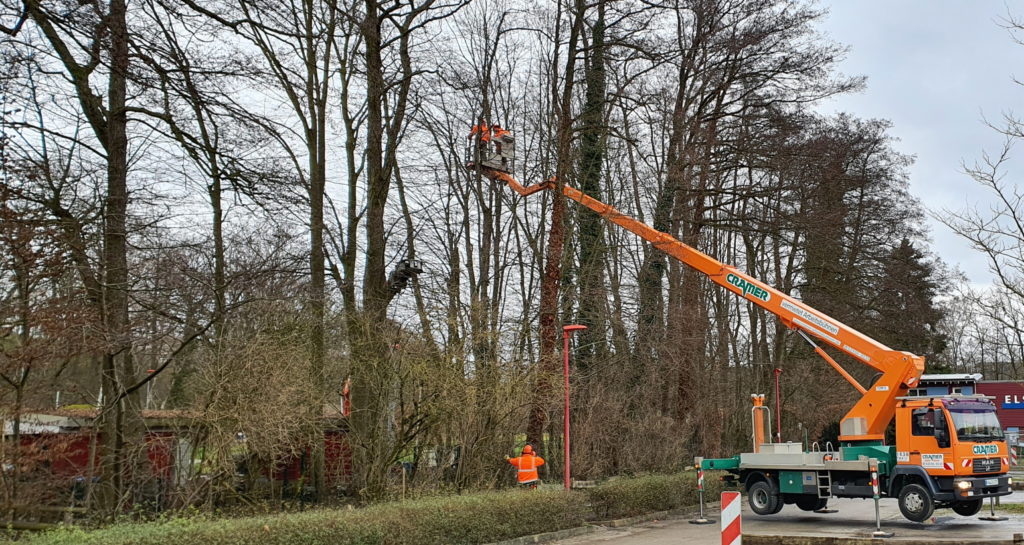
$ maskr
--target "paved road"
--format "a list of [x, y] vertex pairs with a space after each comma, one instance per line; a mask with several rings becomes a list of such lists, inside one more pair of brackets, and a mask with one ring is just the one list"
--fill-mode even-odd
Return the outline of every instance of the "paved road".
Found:
[[[830, 537], [869, 537], [874, 528], [874, 510], [872, 501], [856, 499], [833, 499], [828, 506], [840, 511], [832, 514], [818, 514], [801, 511], [794, 506], [787, 506], [777, 515], [763, 517], [751, 514], [743, 498], [743, 534], [749, 535], [821, 536]], [[898, 542], [941, 543], [943, 539], [1010, 540], [1014, 533], [1024, 533], [1024, 515], [1008, 515], [1011, 520], [998, 522], [981, 521], [976, 517], [960, 517], [948, 509], [938, 510], [934, 520], [920, 525], [902, 518], [894, 498], [880, 501], [883, 530], [896, 533], [891, 541]], [[685, 518], [663, 521], [654, 521], [627, 528], [609, 528], [595, 533], [555, 542], [559, 545], [683, 545], [716, 544], [720, 542], [718, 525], [692, 525]], [[1002, 500], [1005, 502], [1024, 502], [1024, 490]], [[712, 510], [708, 515], [718, 521], [718, 510]], [[981, 514], [988, 513], [987, 507]]]

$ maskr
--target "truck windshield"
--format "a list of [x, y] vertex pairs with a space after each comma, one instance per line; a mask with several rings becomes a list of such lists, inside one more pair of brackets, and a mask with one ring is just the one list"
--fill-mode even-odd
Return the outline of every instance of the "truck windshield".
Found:
[[1004, 436], [1000, 423], [994, 411], [990, 408], [949, 407], [949, 409], [958, 439], [963, 440], [980, 442], [1002, 440]]

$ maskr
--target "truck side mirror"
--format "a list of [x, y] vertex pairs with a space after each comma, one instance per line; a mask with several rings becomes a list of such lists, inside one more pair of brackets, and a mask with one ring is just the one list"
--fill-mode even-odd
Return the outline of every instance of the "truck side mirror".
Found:
[[951, 443], [947, 423], [944, 412], [940, 409], [933, 409], [935, 413], [935, 423], [934, 434], [939, 448], [949, 448]]

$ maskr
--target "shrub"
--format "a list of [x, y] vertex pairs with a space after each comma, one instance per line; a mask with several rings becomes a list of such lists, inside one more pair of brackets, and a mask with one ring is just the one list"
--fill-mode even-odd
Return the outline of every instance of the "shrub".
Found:
[[[615, 479], [589, 490], [588, 494], [593, 511], [598, 519], [608, 519], [635, 516], [651, 512], [669, 510], [696, 505], [698, 500], [696, 473], [690, 471], [669, 475], [653, 475], [631, 478]], [[722, 487], [718, 473], [705, 473], [705, 501], [713, 501], [717, 499]]]

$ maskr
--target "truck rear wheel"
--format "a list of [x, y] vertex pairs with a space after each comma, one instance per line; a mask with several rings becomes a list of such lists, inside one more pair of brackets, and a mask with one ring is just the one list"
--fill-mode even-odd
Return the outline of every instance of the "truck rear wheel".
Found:
[[923, 522], [930, 518], [934, 512], [934, 502], [932, 497], [928, 490], [920, 484], [906, 484], [901, 490], [898, 499], [900, 511], [906, 519], [916, 522]]
[[782, 506], [782, 502], [777, 489], [772, 483], [762, 480], [756, 482], [748, 488], [748, 502], [750, 507], [753, 512], [759, 515], [768, 515], [778, 513]]
[[824, 509], [827, 505], [828, 498], [821, 498], [811, 495], [800, 495], [795, 502], [798, 508], [804, 511], [816, 511], [820, 509]]
[[964, 501], [954, 502], [951, 507], [953, 511], [962, 516], [972, 516], [978, 513], [981, 509], [983, 505], [983, 499], [979, 499]]

